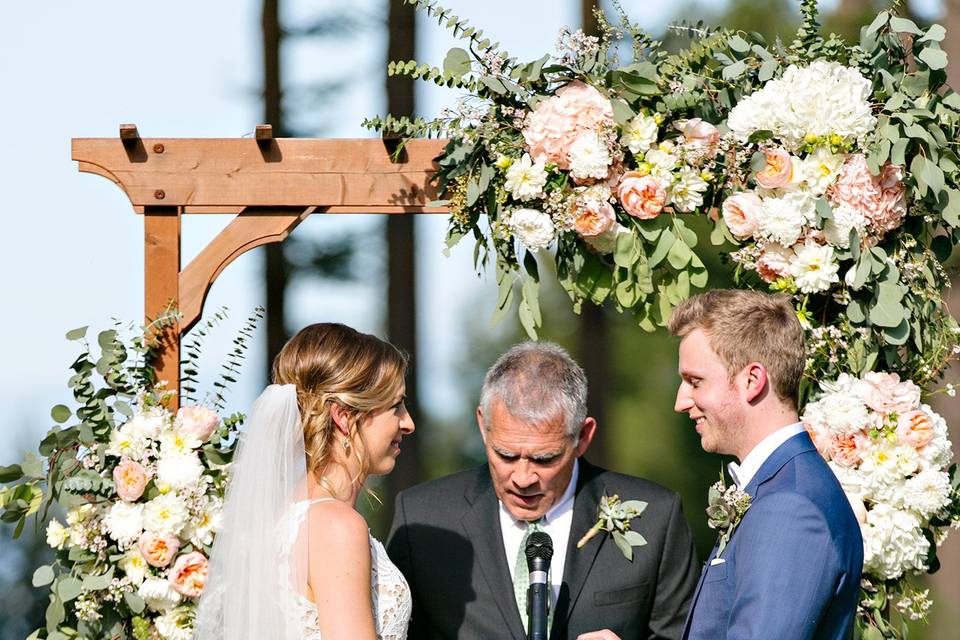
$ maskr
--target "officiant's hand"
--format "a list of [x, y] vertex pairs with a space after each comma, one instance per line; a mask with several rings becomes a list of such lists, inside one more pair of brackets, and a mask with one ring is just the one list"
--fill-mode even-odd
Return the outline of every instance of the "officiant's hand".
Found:
[[578, 636], [576, 640], [621, 640], [620, 637], [608, 629], [598, 631], [590, 632]]

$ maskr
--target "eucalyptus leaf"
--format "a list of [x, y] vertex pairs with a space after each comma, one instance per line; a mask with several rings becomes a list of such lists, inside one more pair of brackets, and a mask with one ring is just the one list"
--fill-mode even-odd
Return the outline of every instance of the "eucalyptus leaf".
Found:
[[143, 598], [136, 593], [132, 592], [124, 592], [124, 599], [131, 611], [135, 614], [139, 614], [143, 612], [145, 608], [145, 602]]
[[847, 305], [846, 314], [850, 321], [856, 324], [861, 324], [865, 322], [866, 318], [866, 311], [865, 306], [862, 301], [854, 299]]
[[639, 533], [632, 530], [628, 530], [623, 533], [626, 542], [632, 546], [643, 546], [647, 544], [647, 542], [643, 536]]
[[53, 582], [55, 575], [52, 566], [48, 565], [42, 565], [35, 570], [32, 577], [32, 586], [39, 588], [48, 585]]
[[651, 268], [656, 267], [667, 255], [677, 240], [676, 236], [668, 229], [661, 234], [656, 246], [649, 258], [649, 264]]
[[928, 29], [925, 35], [917, 41], [920, 42], [926, 42], [930, 41], [939, 42], [943, 41], [946, 35], [946, 29], [939, 24], [933, 24]]
[[82, 592], [82, 585], [81, 581], [68, 575], [57, 582], [54, 587], [57, 594], [63, 602], [68, 602], [76, 598]]
[[930, 69], [937, 70], [944, 69], [947, 65], [947, 53], [940, 49], [929, 46], [924, 48], [917, 57], [927, 65]]
[[773, 78], [780, 65], [779, 61], [775, 59], [768, 59], [762, 63], [758, 72], [758, 81], [765, 82]]
[[895, 328], [904, 322], [905, 311], [901, 303], [903, 295], [898, 284], [887, 281], [880, 283], [877, 289], [877, 298], [875, 304], [869, 309], [869, 319], [872, 324], [884, 328]]
[[443, 69], [445, 74], [459, 78], [470, 71], [471, 67], [471, 60], [469, 52], [461, 48], [455, 47], [449, 50], [443, 62]]
[[82, 327], [71, 330], [66, 333], [66, 339], [73, 341], [82, 340], [85, 336], [89, 326]]
[[52, 629], [56, 629], [65, 618], [65, 611], [63, 603], [56, 595], [51, 594], [51, 600], [46, 610], [45, 617], [46, 625], [48, 630]]
[[619, 549], [626, 559], [632, 562], [633, 558], [633, 551], [632, 547], [624, 536], [618, 531], [613, 531], [611, 536]]
[[0, 466], [0, 483], [11, 483], [16, 481], [23, 477], [24, 473], [20, 465], [13, 464], [15, 465], [4, 466]]
[[908, 321], [905, 317], [896, 327], [884, 327], [882, 333], [885, 341], [889, 344], [899, 346], [904, 344], [908, 341], [910, 334], [910, 326]]
[[734, 80], [740, 77], [747, 70], [747, 63], [742, 60], [724, 67], [721, 75], [724, 80]]
[[917, 35], [924, 35], [924, 32], [911, 20], [897, 16], [892, 16], [889, 21], [890, 27], [893, 31], [900, 33], [909, 33]]

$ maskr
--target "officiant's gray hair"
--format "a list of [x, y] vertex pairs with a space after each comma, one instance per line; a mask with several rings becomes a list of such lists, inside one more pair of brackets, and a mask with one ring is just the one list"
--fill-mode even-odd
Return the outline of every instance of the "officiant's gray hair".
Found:
[[552, 419], [562, 412], [567, 433], [576, 443], [587, 414], [587, 381], [583, 369], [576, 363], [565, 349], [554, 343], [528, 341], [516, 345], [501, 356], [487, 371], [481, 393], [481, 410], [485, 416], [491, 416], [493, 400], [500, 400], [513, 417], [536, 424]]

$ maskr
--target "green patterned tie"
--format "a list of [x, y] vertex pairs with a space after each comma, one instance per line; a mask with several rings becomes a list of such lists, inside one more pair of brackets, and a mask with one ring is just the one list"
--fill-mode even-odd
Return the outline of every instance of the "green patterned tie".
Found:
[[514, 572], [514, 593], [524, 630], [527, 631], [528, 627], [527, 601], [529, 582], [529, 574], [525, 551], [526, 545], [530, 534], [536, 531], [543, 531], [541, 520], [526, 522], [526, 531], [520, 544], [515, 561]]

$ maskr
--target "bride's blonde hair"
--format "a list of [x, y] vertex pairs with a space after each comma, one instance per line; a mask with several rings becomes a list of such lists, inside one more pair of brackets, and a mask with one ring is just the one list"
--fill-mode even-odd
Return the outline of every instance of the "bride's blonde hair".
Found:
[[[404, 387], [407, 358], [398, 348], [376, 337], [337, 323], [318, 323], [306, 327], [287, 342], [273, 362], [273, 382], [277, 384], [293, 384], [296, 388], [303, 428], [308, 470], [330, 492], [336, 491], [322, 477], [332, 464], [341, 464], [334, 455], [335, 447], [340, 447], [353, 455], [359, 463], [359, 470], [350, 481], [354, 483], [368, 475], [370, 465], [362, 432], [358, 429], [365, 419], [386, 409], [396, 402]], [[345, 438], [335, 426], [330, 409], [335, 402], [342, 408], [346, 417], [349, 435]]]

